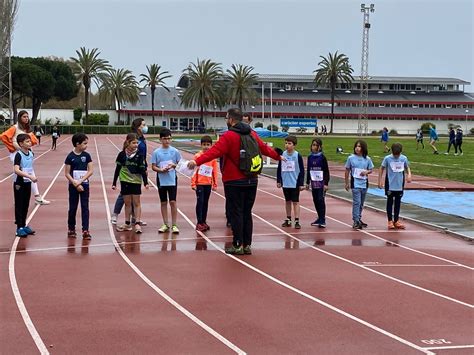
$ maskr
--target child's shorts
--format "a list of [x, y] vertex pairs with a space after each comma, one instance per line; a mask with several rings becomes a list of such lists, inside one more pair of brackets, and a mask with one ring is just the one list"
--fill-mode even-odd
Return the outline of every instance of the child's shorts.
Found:
[[158, 189], [159, 197], [161, 202], [167, 202], [169, 197], [169, 201], [176, 201], [177, 193], [177, 186], [159, 186]]
[[290, 202], [288, 201], [295, 202], [299, 202], [299, 198], [300, 192], [299, 188], [283, 188], [284, 198], [285, 196], [285, 201]]
[[141, 184], [136, 184], [132, 183], [124, 182], [121, 181], [121, 190], [120, 192], [122, 196], [131, 195], [141, 195]]
[[385, 192], [386, 196], [401, 197], [403, 197], [403, 191], [396, 191], [386, 190]]

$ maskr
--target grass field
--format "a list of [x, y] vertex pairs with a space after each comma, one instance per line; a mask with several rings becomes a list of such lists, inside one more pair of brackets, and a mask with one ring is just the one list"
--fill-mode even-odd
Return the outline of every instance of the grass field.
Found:
[[[474, 138], [464, 138], [462, 148], [464, 152], [464, 156], [454, 156], [454, 147], [451, 147], [450, 155], [443, 154], [447, 149], [447, 137], [441, 137], [437, 144], [440, 155], [434, 155], [432, 150], [425, 138], [425, 149], [417, 151], [415, 139], [411, 137], [390, 137], [389, 146], [393, 143], [398, 142], [403, 144], [403, 152], [408, 158], [410, 162], [410, 166], [413, 174], [443, 178], [451, 180], [460, 181], [474, 184]], [[324, 153], [329, 161], [344, 163], [348, 155], [336, 153], [336, 148], [340, 145], [345, 153], [352, 153], [354, 142], [359, 137], [347, 137], [319, 136], [323, 141]], [[378, 169], [384, 156], [382, 144], [379, 137], [363, 137], [368, 145], [369, 155]], [[305, 157], [309, 154], [311, 141], [315, 137], [298, 137], [298, 141], [297, 150]], [[280, 138], [269, 138], [264, 141], [273, 142], [274, 146], [284, 149], [284, 139]]]

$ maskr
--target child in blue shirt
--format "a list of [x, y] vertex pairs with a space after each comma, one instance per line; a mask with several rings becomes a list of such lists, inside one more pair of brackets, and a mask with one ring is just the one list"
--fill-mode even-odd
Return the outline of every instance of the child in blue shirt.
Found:
[[381, 140], [383, 147], [384, 153], [389, 152], [390, 150], [387, 145], [389, 138], [389, 134], [387, 126], [382, 129]]
[[430, 143], [429, 143], [433, 150], [433, 154], [439, 154], [439, 153], [436, 147], [436, 141], [439, 139], [438, 136], [437, 132], [434, 126], [432, 125], [430, 125], [430, 132], [429, 130], [430, 136]]
[[368, 150], [367, 143], [362, 140], [357, 140], [354, 145], [354, 153], [348, 157], [345, 166], [346, 169], [345, 174], [345, 188], [347, 192], [352, 188], [353, 205], [352, 209], [353, 227], [355, 229], [361, 229], [368, 226], [361, 219], [363, 208], [368, 187], [368, 176], [372, 171], [374, 167], [373, 163], [370, 157], [368, 157]]
[[179, 233], [179, 229], [176, 223], [177, 219], [177, 205], [176, 201], [177, 193], [177, 177], [175, 168], [181, 159], [181, 155], [177, 149], [171, 146], [171, 131], [165, 128], [160, 131], [160, 139], [162, 146], [154, 151], [151, 158], [152, 168], [153, 171], [157, 172], [157, 183], [161, 205], [161, 212], [163, 219], [163, 224], [158, 230], [160, 234], [169, 231], [170, 227], [168, 216], [168, 210], [167, 206], [168, 198], [171, 209], [171, 227], [172, 233]]
[[326, 214], [325, 196], [330, 178], [329, 168], [327, 160], [322, 151], [322, 140], [318, 138], [312, 139], [311, 148], [311, 152], [307, 160], [306, 188], [307, 190], [311, 186], [313, 201], [318, 217], [315, 221], [310, 224], [313, 226], [318, 226], [321, 228], [326, 228], [325, 212]]
[[[411, 171], [409, 167], [408, 159], [405, 155], [401, 154], [402, 150], [402, 145], [399, 143], [394, 143], [391, 148], [392, 154], [385, 157], [382, 162], [379, 172], [378, 183], [379, 188], [383, 188], [385, 184], [385, 193], [387, 197], [387, 206], [386, 208], [388, 220], [388, 229], [405, 229], [405, 227], [399, 220], [399, 216], [401, 201], [403, 194], [405, 179], [405, 170], [407, 173], [407, 182], [411, 182]], [[382, 183], [382, 178], [385, 170], [386, 170], [385, 183]]]
[[287, 217], [285, 221], [283, 222], [282, 227], [291, 227], [292, 223], [291, 210], [293, 204], [293, 210], [295, 217], [295, 222], [294, 227], [299, 230], [301, 227], [299, 220], [300, 211], [299, 200], [300, 191], [304, 189], [304, 163], [300, 154], [294, 149], [297, 144], [297, 137], [289, 135], [285, 139], [285, 151], [282, 155], [286, 158], [286, 161], [279, 161], [277, 172], [277, 187], [283, 189], [285, 200], [285, 205]]

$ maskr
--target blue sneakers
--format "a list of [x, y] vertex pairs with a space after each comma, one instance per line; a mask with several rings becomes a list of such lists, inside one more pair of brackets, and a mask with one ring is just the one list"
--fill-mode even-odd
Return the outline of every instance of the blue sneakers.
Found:
[[20, 227], [22, 228], [18, 228], [16, 232], [16, 236], [22, 238], [24, 238], [28, 236], [28, 234], [24, 227]]
[[34, 235], [35, 233], [34, 229], [33, 231], [29, 226], [25, 226], [27, 227], [23, 227], [24, 231], [29, 235]]

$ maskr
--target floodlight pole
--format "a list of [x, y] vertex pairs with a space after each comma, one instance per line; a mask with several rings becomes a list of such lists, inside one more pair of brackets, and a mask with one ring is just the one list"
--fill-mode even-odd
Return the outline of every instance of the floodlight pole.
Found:
[[361, 65], [360, 86], [361, 84], [360, 93], [359, 113], [358, 120], [358, 135], [367, 135], [368, 131], [368, 82], [369, 78], [368, 69], [369, 47], [369, 28], [370, 30], [369, 13], [375, 11], [374, 4], [370, 4], [370, 6], [366, 6], [365, 4], [361, 4], [361, 11], [363, 14], [363, 29], [362, 44]]

